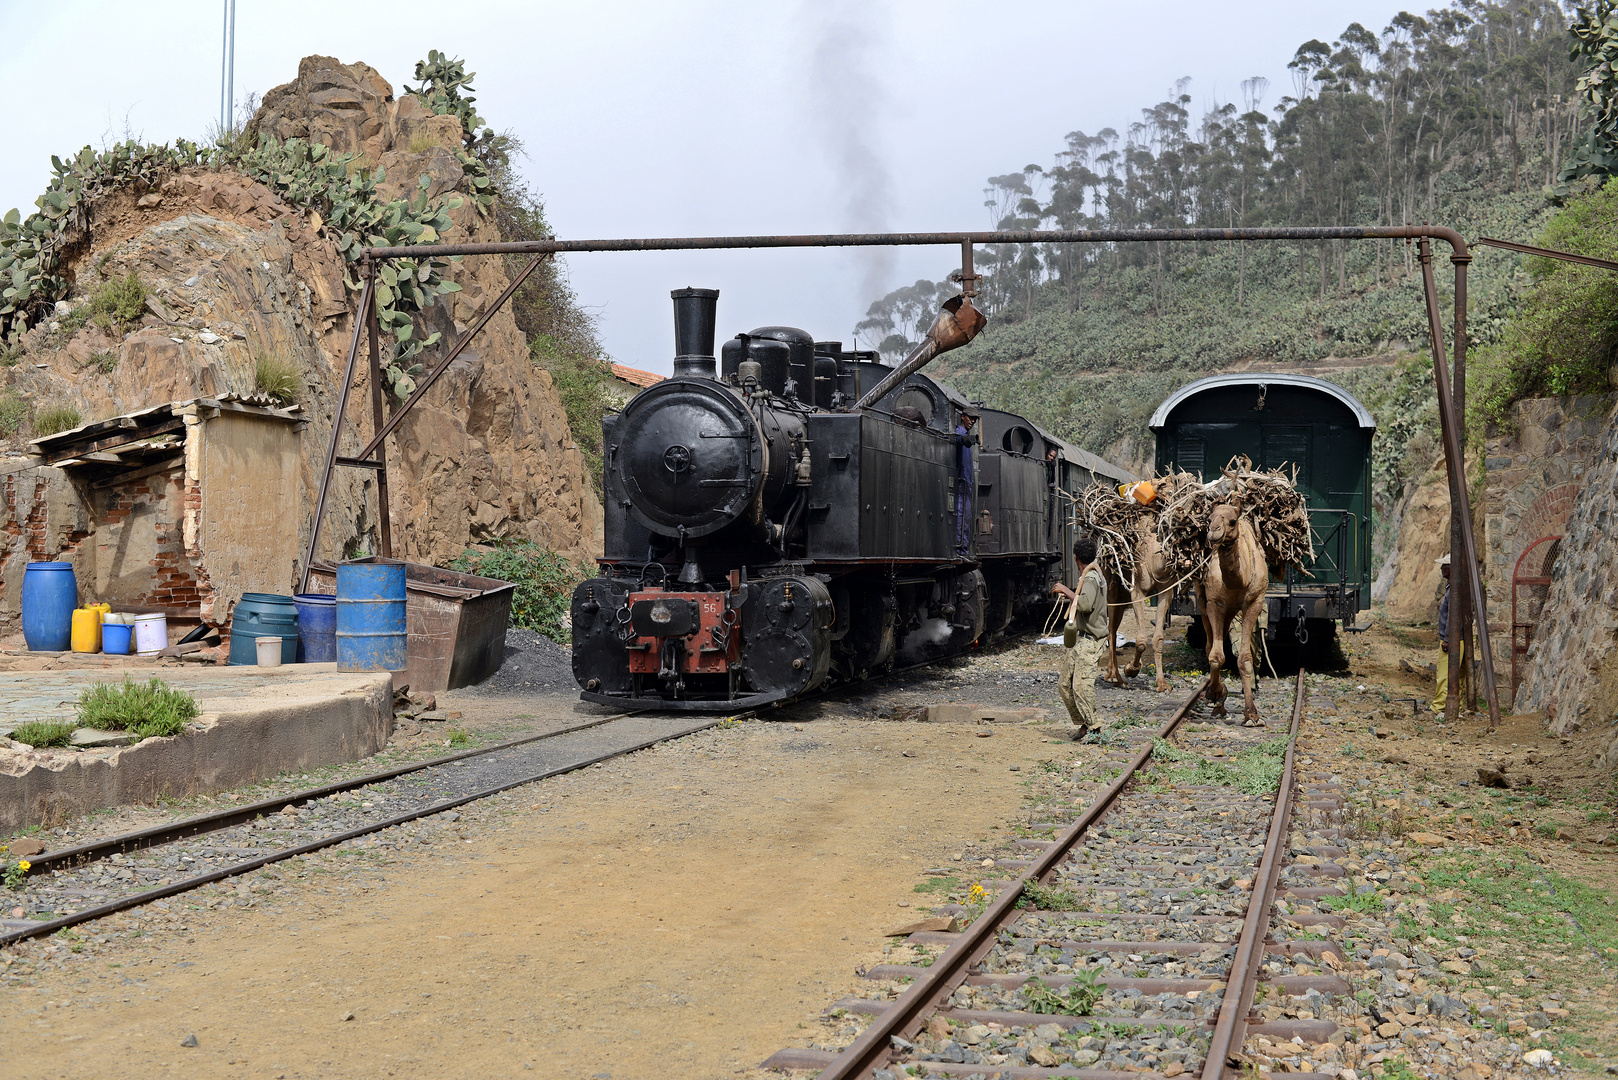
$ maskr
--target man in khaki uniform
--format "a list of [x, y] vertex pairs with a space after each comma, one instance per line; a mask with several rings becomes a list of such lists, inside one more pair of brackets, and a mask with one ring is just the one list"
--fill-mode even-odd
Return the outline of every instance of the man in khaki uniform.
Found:
[[1099, 658], [1109, 630], [1105, 583], [1096, 564], [1096, 544], [1086, 536], [1074, 542], [1074, 554], [1078, 569], [1079, 586], [1076, 593], [1059, 582], [1051, 590], [1071, 601], [1064, 630], [1064, 647], [1060, 664], [1059, 693], [1076, 728], [1073, 739], [1080, 740], [1096, 722], [1095, 680]]

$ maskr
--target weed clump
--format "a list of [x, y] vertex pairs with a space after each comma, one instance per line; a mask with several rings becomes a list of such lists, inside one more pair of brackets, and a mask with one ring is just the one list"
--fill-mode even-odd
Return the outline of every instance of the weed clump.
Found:
[[1282, 736], [1266, 741], [1241, 752], [1226, 762], [1201, 761], [1191, 779], [1194, 784], [1213, 786], [1230, 786], [1246, 794], [1260, 796], [1276, 792], [1284, 767], [1284, 760], [1289, 738]]
[[1098, 968], [1085, 968], [1075, 971], [1065, 990], [1050, 988], [1036, 977], [1029, 980], [1022, 989], [1029, 1012], [1041, 1014], [1054, 1014], [1080, 1016], [1090, 1014], [1103, 995], [1105, 988], [1097, 983]]
[[291, 405], [304, 388], [297, 365], [288, 360], [260, 353], [255, 361], [255, 382], [257, 389], [282, 405]]
[[71, 723], [44, 721], [31, 721], [20, 725], [13, 730], [10, 736], [14, 741], [26, 744], [34, 748], [68, 746], [75, 726]]
[[128, 731], [140, 738], [172, 736], [182, 731], [186, 723], [195, 718], [201, 710], [191, 692], [176, 690], [157, 677], [139, 684], [126, 675], [121, 684], [104, 683], [95, 685], [81, 692], [77, 708], [79, 725], [98, 729]]
[[516, 586], [512, 600], [511, 625], [531, 629], [561, 643], [570, 642], [570, 604], [574, 587], [590, 575], [587, 569], [572, 563], [562, 556], [529, 541], [503, 543], [492, 550], [468, 549], [449, 565], [451, 569], [510, 582]]

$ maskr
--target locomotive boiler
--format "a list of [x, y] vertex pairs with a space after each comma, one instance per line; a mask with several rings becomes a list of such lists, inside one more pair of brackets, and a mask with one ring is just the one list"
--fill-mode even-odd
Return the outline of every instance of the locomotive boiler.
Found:
[[[733, 710], [796, 698], [826, 685], [962, 652], [1041, 601], [1053, 581], [1071, 577], [1072, 493], [1100, 478], [1132, 478], [1012, 414], [973, 407], [952, 389], [918, 371], [934, 355], [969, 340], [983, 322], [965, 296], [951, 301], [921, 346], [897, 369], [789, 326], [765, 326], [732, 338], [715, 354], [717, 290], [688, 288], [673, 291], [676, 353], [671, 377], [642, 391], [603, 423], [605, 549], [597, 576], [576, 587], [571, 606], [573, 668], [585, 700], [638, 709]], [[983, 440], [959, 434], [966, 414], [982, 417]], [[964, 440], [974, 460], [963, 484]], [[964, 516], [967, 546], [956, 546]]]

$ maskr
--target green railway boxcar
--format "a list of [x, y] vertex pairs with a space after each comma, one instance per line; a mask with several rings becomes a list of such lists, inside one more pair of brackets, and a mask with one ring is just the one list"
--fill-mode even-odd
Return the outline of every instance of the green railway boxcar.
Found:
[[[1156, 470], [1181, 469], [1213, 480], [1233, 457], [1246, 454], [1257, 467], [1297, 469], [1297, 485], [1306, 494], [1314, 535], [1315, 558], [1305, 574], [1290, 569], [1272, 580], [1268, 596], [1269, 631], [1308, 641], [1311, 627], [1330, 632], [1332, 619], [1349, 626], [1369, 604], [1371, 584], [1371, 454], [1376, 421], [1364, 406], [1344, 389], [1320, 378], [1280, 373], [1242, 373], [1208, 377], [1183, 386], [1160, 405], [1149, 422], [1156, 437]], [[1179, 600], [1171, 612], [1191, 614], [1190, 600]]]

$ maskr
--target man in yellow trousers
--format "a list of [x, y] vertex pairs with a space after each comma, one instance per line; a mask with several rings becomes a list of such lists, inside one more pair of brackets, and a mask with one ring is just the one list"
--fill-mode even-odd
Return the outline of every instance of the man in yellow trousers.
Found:
[[[1446, 585], [1438, 610], [1438, 633], [1441, 652], [1436, 664], [1436, 684], [1431, 706], [1433, 714], [1443, 715], [1446, 707], [1448, 694], [1448, 679], [1449, 651], [1448, 637], [1450, 613], [1451, 556], [1447, 554], [1436, 560]], [[1472, 700], [1469, 690], [1469, 669], [1464, 643], [1461, 652], [1458, 688], [1462, 703]]]

